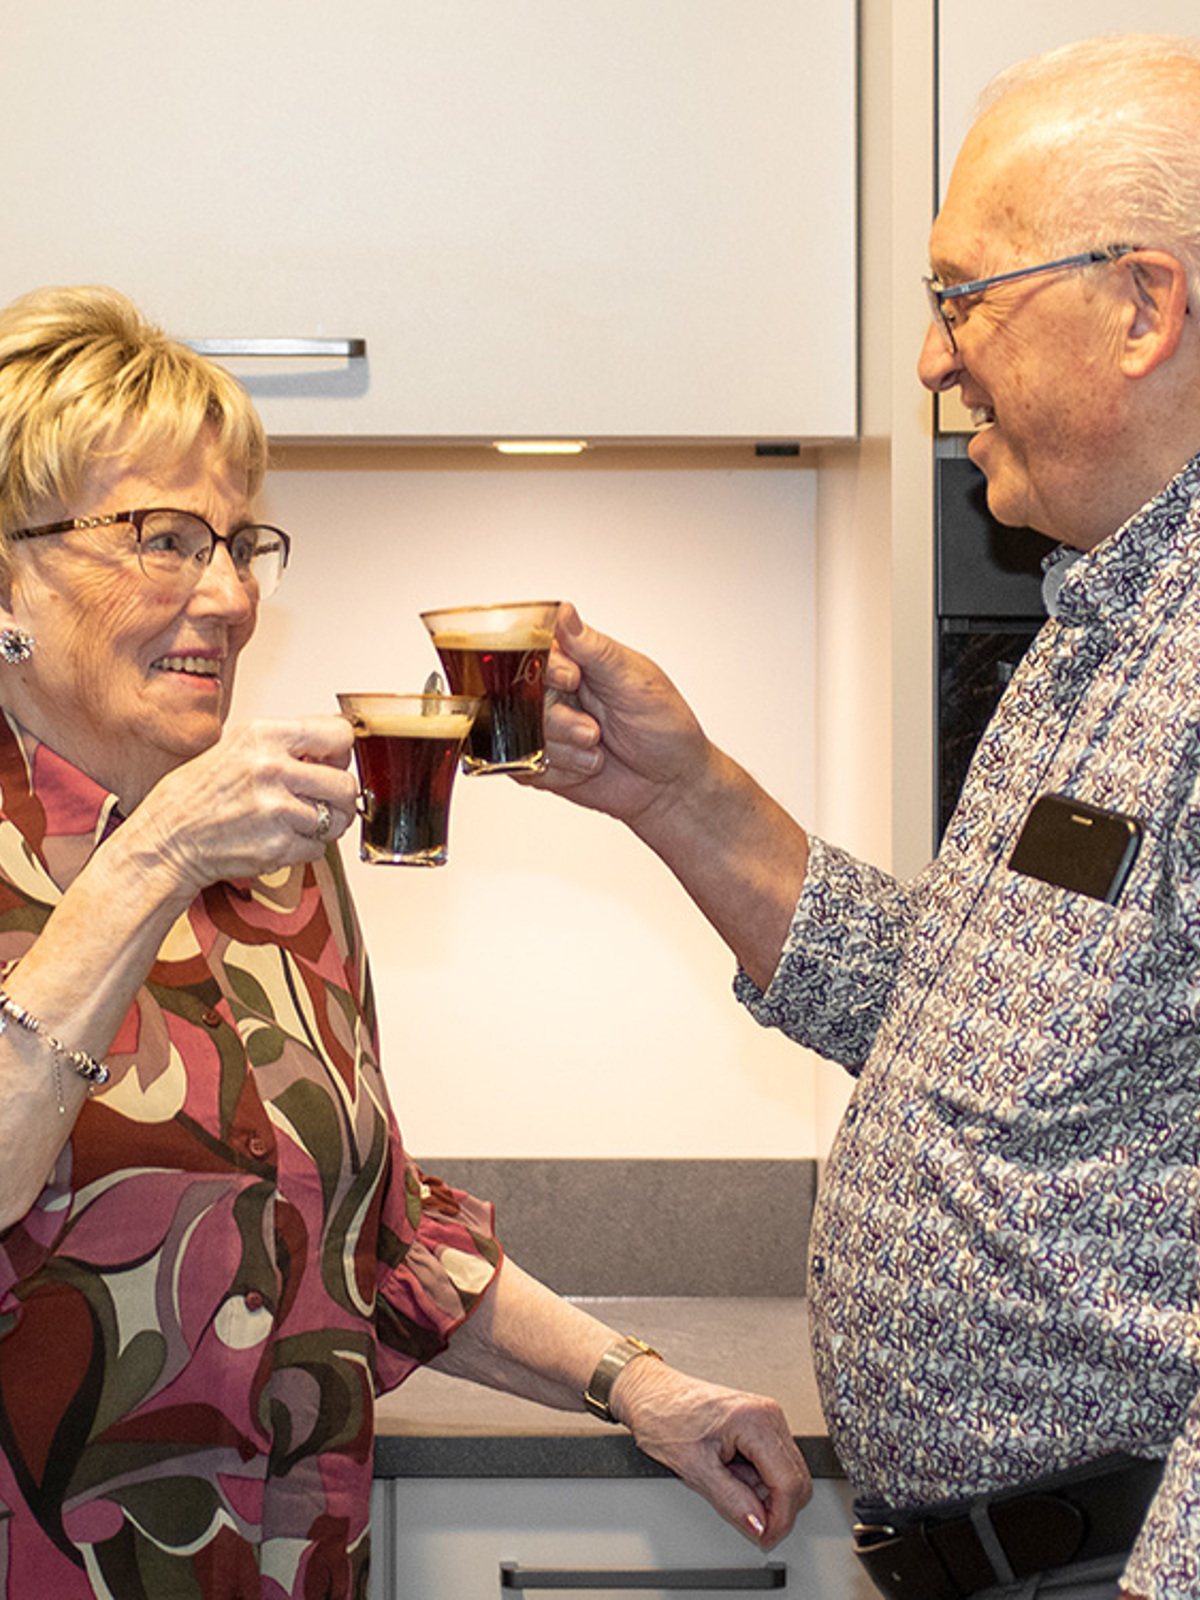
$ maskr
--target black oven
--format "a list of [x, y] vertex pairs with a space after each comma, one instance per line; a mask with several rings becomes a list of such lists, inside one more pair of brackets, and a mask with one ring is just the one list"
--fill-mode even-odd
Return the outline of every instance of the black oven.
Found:
[[936, 461], [935, 512], [936, 533], [935, 558], [937, 654], [935, 686], [935, 795], [937, 835], [940, 840], [958, 797], [974, 749], [1017, 664], [1046, 618], [1041, 589], [1041, 560], [1055, 545], [1030, 529], [1002, 527], [987, 511], [984, 475], [965, 456], [941, 456]]

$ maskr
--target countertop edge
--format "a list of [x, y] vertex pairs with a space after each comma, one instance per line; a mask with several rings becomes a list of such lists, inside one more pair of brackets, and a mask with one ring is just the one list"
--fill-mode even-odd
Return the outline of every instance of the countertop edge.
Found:
[[[561, 1434], [552, 1437], [493, 1433], [449, 1436], [381, 1435], [375, 1440], [374, 1471], [376, 1478], [584, 1478], [605, 1479], [670, 1478], [671, 1471], [640, 1451], [627, 1433], [605, 1437]], [[796, 1435], [796, 1442], [814, 1479], [843, 1478], [844, 1473], [828, 1438]]]

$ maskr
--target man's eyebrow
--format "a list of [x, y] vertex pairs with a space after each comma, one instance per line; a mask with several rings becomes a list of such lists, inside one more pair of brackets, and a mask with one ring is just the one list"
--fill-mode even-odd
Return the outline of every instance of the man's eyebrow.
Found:
[[935, 262], [931, 261], [929, 269], [930, 275], [943, 284], [972, 281], [976, 275], [970, 270], [963, 267], [959, 263], [943, 258]]

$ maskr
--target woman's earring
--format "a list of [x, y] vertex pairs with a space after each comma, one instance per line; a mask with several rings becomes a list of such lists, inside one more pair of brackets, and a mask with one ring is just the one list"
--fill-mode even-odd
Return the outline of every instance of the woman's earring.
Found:
[[19, 665], [29, 661], [33, 654], [35, 641], [32, 635], [20, 627], [6, 627], [0, 630], [0, 659], [10, 665]]

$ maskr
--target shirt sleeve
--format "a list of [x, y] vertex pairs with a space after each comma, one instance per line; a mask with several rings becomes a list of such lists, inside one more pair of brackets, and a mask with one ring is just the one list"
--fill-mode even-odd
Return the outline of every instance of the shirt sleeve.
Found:
[[[1149, 1511], [1122, 1580], [1124, 1589], [1150, 1600], [1200, 1600], [1200, 1397], [1198, 1393], [1169, 1451], [1163, 1481]], [[1200, 893], [1200, 780], [1196, 780], [1180, 813], [1171, 843], [1170, 876], [1176, 922], [1175, 934], [1183, 963], [1192, 976], [1186, 1007], [1191, 1027], [1200, 1009]]]
[[910, 887], [813, 836], [805, 882], [778, 965], [766, 990], [761, 992], [743, 970], [735, 977], [734, 992], [760, 1024], [778, 1028], [795, 1041], [856, 1072], [865, 1062], [891, 996], [916, 915], [916, 895]]
[[1200, 1396], [1192, 1405], [1186, 1429], [1175, 1441], [1168, 1456], [1163, 1480], [1149, 1511], [1122, 1578], [1122, 1588], [1147, 1600], [1200, 1600]]
[[380, 1226], [376, 1316], [377, 1351], [377, 1387], [381, 1393], [398, 1385], [416, 1369], [444, 1350], [454, 1330], [471, 1314], [495, 1279], [504, 1255], [494, 1232], [494, 1207], [421, 1172], [405, 1153], [393, 1121], [392, 1174], [385, 1194]]

